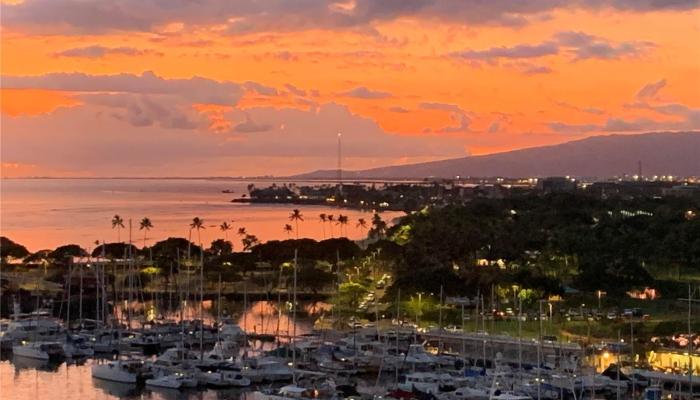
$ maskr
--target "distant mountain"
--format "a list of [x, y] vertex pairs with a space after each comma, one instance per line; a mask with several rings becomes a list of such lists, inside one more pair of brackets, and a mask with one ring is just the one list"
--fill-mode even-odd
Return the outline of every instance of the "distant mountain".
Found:
[[[440, 177], [449, 178], [457, 176], [491, 177], [495, 176], [510, 177], [536, 177], [553, 176], [602, 177], [619, 176], [624, 174], [635, 175], [638, 170], [638, 163], [642, 162], [642, 173], [646, 175], [700, 176], [700, 132], [655, 132], [640, 134], [619, 134], [591, 137], [556, 145], [538, 147], [480, 156], [474, 156], [431, 162], [385, 167], [356, 171], [343, 171], [343, 177], [348, 179], [369, 178], [379, 179]], [[325, 178], [332, 179], [337, 177], [337, 170], [321, 170], [296, 176], [295, 178]]]

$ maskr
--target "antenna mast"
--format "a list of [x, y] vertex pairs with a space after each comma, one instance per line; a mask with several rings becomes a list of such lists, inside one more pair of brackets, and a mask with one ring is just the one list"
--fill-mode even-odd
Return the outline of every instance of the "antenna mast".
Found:
[[343, 185], [342, 182], [342, 133], [338, 132], [337, 137], [337, 177], [339, 188], [339, 194], [343, 195], [342, 194]]

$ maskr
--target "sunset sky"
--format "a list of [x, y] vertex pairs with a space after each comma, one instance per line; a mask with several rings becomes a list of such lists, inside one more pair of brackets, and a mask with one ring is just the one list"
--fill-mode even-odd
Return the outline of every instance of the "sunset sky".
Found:
[[353, 169], [482, 154], [562, 142], [600, 134], [700, 129], [700, 2], [695, 0], [546, 0], [536, 1], [432, 0], [334, 1], [312, 0], [17, 0], [2, 2], [2, 176], [199, 176], [282, 175], [335, 167], [337, 132], [343, 133], [344, 168]]

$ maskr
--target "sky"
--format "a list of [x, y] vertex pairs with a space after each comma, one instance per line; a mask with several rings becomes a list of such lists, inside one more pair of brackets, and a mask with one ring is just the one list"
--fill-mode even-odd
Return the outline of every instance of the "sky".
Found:
[[601, 134], [700, 129], [700, 0], [501, 0], [338, 0], [1, 0], [1, 152], [3, 177], [42, 176], [283, 176], [318, 169], [336, 169], [337, 137], [342, 134], [343, 168], [358, 169], [492, 153], [528, 147], [555, 144]]

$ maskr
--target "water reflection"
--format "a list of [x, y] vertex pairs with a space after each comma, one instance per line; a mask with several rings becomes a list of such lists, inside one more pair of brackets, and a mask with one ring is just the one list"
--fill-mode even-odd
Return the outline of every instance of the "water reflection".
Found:
[[[137, 330], [152, 322], [163, 321], [179, 322], [182, 318], [186, 321], [199, 320], [201, 316], [205, 324], [211, 325], [215, 324], [220, 312], [221, 319], [232, 319], [247, 332], [253, 334], [280, 336], [283, 340], [295, 331], [292, 319], [292, 304], [283, 300], [279, 303], [275, 301], [254, 301], [247, 305], [247, 310], [243, 310], [244, 305], [242, 301], [222, 298], [220, 306], [216, 300], [192, 301], [181, 301], [179, 308], [174, 305], [170, 306], [165, 302], [148, 301], [131, 303], [131, 327]], [[323, 315], [330, 313], [331, 305], [321, 301], [299, 302], [297, 313], [296, 335], [302, 335], [310, 332], [316, 319]], [[116, 305], [114, 313], [123, 324], [127, 324], [128, 314], [125, 308], [126, 302]]]
[[[59, 364], [22, 357], [15, 357], [10, 353], [2, 353], [0, 357], [0, 399], [5, 400], [35, 400], [49, 398], [53, 400], [96, 399], [154, 399], [158, 400], [193, 399], [205, 400], [214, 399], [245, 399], [245, 393], [251, 392], [254, 388], [239, 389], [178, 391], [169, 389], [153, 389], [138, 385], [123, 384], [91, 378], [91, 367], [94, 363], [101, 362], [92, 359]], [[287, 303], [283, 301], [279, 304], [275, 301], [255, 301], [250, 303], [244, 313], [242, 301], [222, 299], [221, 306], [222, 315], [231, 317], [250, 334], [263, 334], [276, 336], [279, 331], [281, 343], [287, 341], [289, 333], [294, 331], [290, 309]], [[134, 327], [144, 320], [145, 312], [149, 307], [157, 309], [160, 316], [178, 322], [181, 314], [187, 319], [199, 318], [199, 303], [191, 302], [169, 310], [166, 303], [154, 302], [135, 303]], [[297, 335], [308, 333], [312, 330], [314, 320], [330, 309], [328, 304], [321, 302], [300, 302], [297, 317], [296, 331]], [[216, 301], [205, 301], [202, 308], [205, 323], [215, 323], [219, 306]], [[251, 340], [251, 344], [254, 348], [267, 350], [272, 348], [277, 344], [258, 340]], [[119, 313], [123, 311], [121, 307], [117, 307]]]

